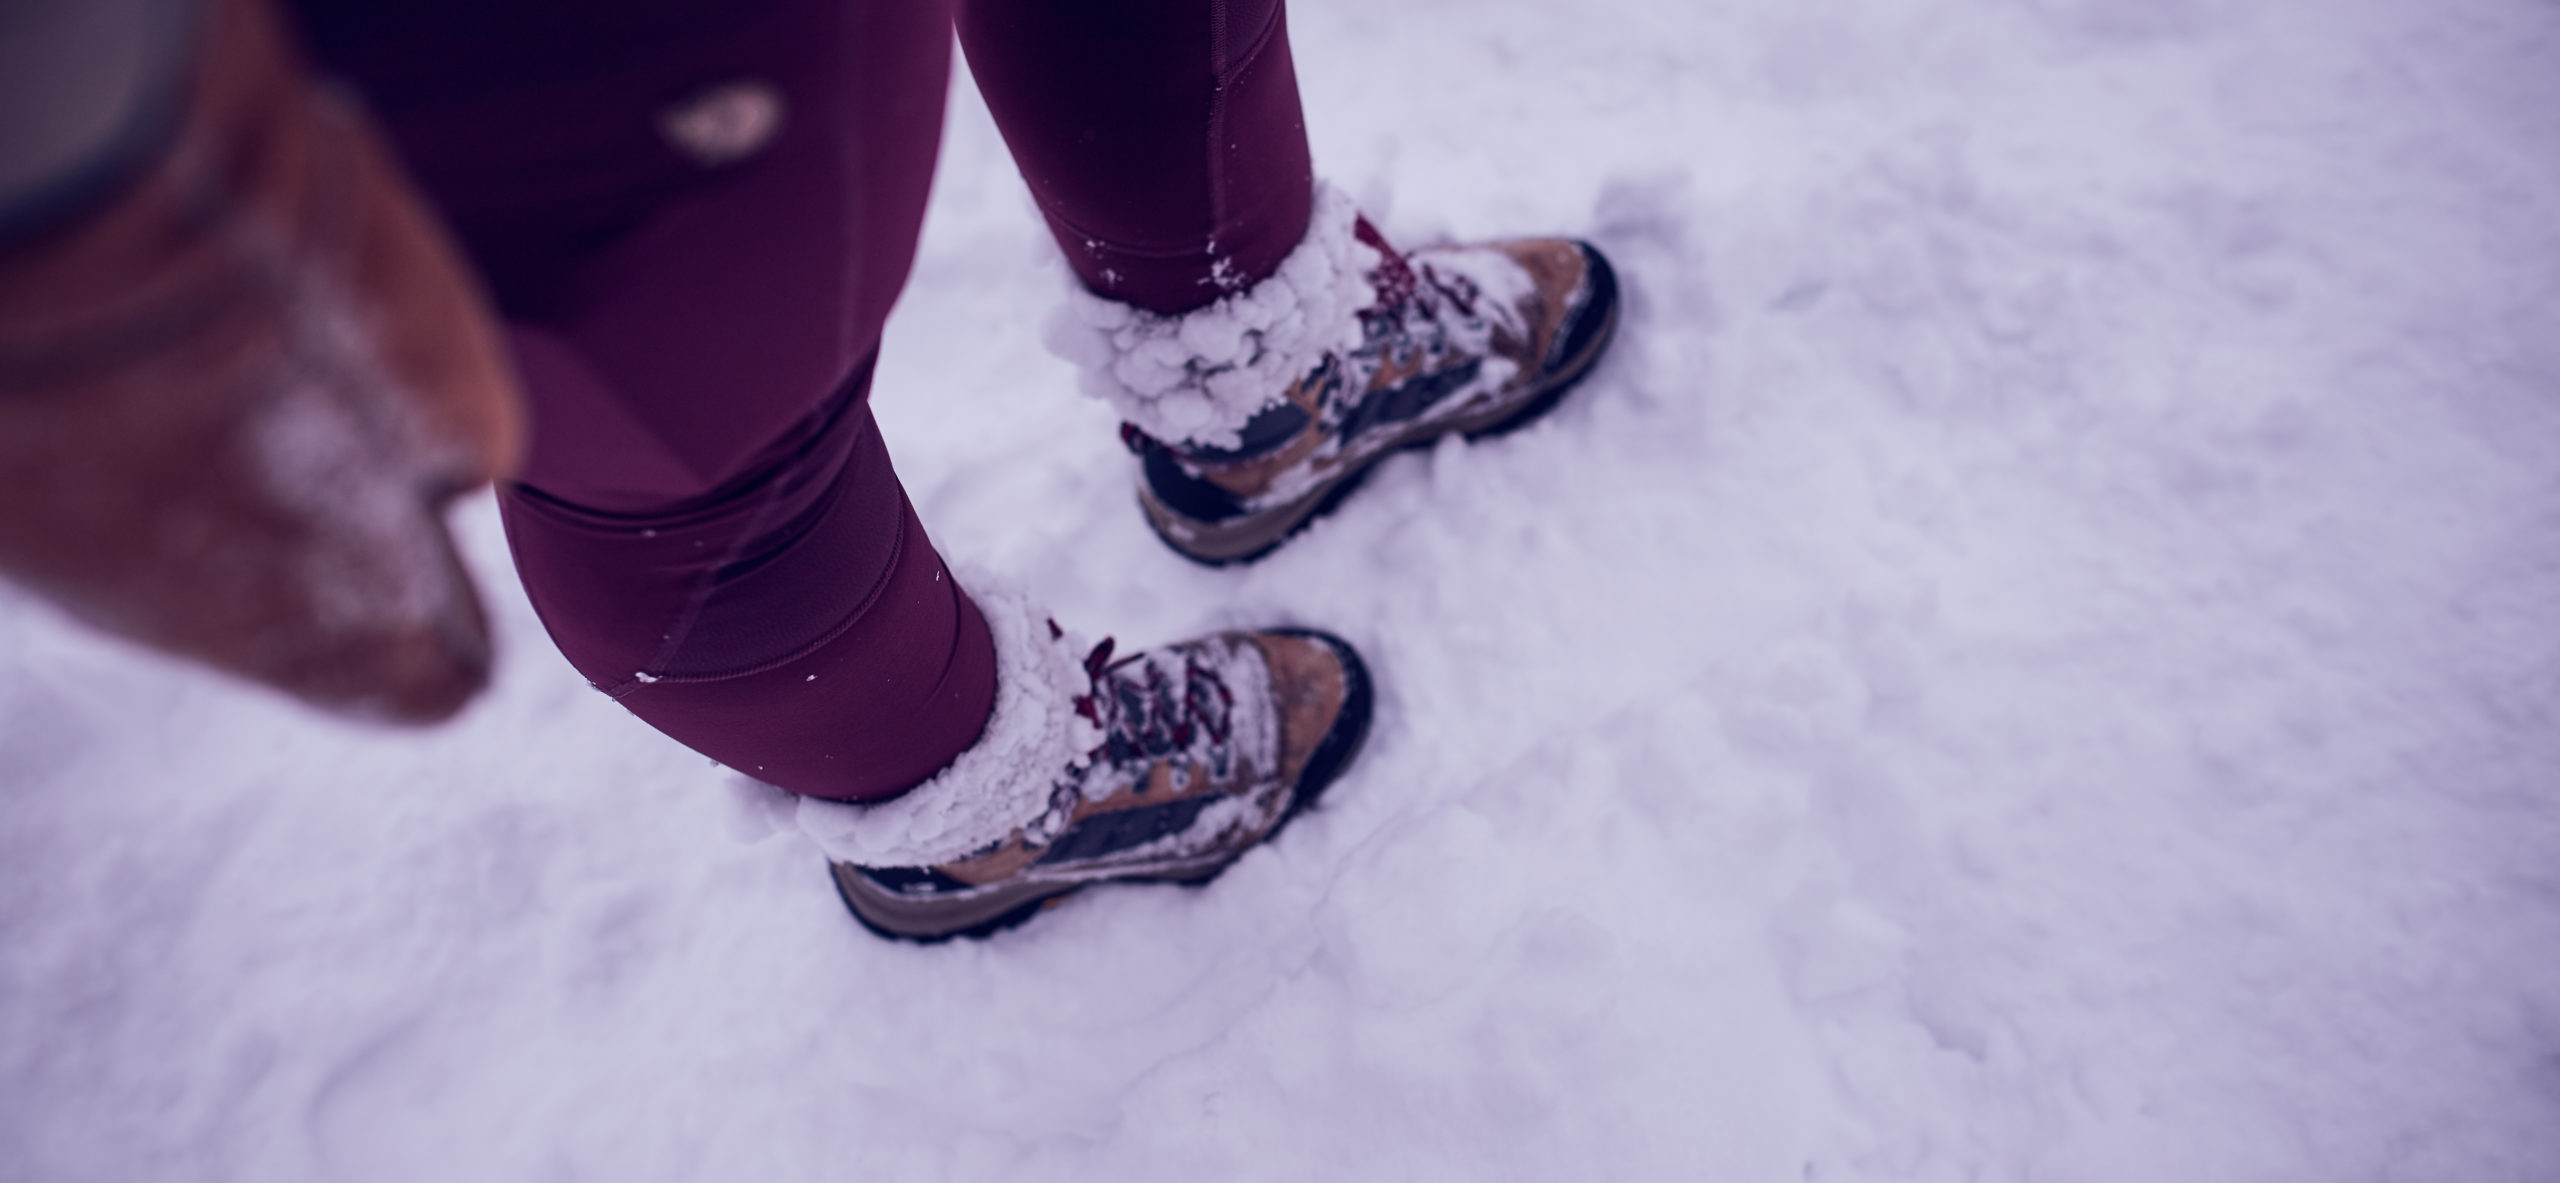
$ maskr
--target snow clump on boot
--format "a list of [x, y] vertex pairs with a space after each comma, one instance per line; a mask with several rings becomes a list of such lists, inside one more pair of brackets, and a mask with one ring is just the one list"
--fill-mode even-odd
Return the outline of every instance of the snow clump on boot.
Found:
[[795, 817], [800, 830], [831, 859], [863, 866], [929, 866], [963, 858], [1037, 826], [1052, 809], [1053, 788], [1067, 767], [1102, 741], [1101, 730], [1078, 713], [1073, 700], [1088, 685], [1077, 637], [1060, 632], [1024, 593], [984, 572], [969, 571], [962, 580], [988, 624], [997, 660], [997, 697], [983, 734], [939, 773], [898, 797], [877, 803], [855, 804], [800, 797]]
[[1356, 239], [1357, 206], [1347, 195], [1319, 182], [1306, 236], [1270, 277], [1202, 308], [1170, 317], [1093, 294], [1077, 285], [1047, 326], [1046, 341], [1053, 352], [1080, 367], [1084, 392], [1110, 403], [1123, 419], [1156, 439], [1206, 448], [1233, 448], [1241, 443], [1241, 429], [1332, 353], [1351, 350], [1363, 340], [1360, 314], [1376, 300], [1370, 274], [1379, 264], [1379, 253]]

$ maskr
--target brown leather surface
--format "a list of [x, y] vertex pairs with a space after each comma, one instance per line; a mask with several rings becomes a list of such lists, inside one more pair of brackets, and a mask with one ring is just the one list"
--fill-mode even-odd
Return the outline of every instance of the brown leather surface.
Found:
[[[1103, 814], [1194, 797], [1261, 794], [1276, 787], [1285, 795], [1341, 714], [1348, 692], [1343, 665], [1329, 645], [1308, 638], [1266, 633], [1237, 634], [1257, 647], [1269, 672], [1271, 702], [1279, 717], [1279, 747], [1277, 776], [1252, 760], [1240, 760], [1228, 779], [1215, 779], [1207, 769], [1192, 765], [1179, 792], [1175, 789], [1177, 769], [1172, 761], [1156, 761], [1143, 782], [1099, 800], [1078, 800], [1071, 818], [1076, 822]], [[994, 883], [1018, 874], [1037, 860], [1046, 848], [1030, 845], [1017, 836], [994, 849], [936, 869], [971, 885]], [[1258, 841], [1280, 814], [1276, 808], [1261, 828], [1231, 836], [1238, 849]]]
[[[1496, 317], [1491, 349], [1518, 366], [1510, 390], [1541, 378], [1559, 336], [1586, 284], [1587, 261], [1578, 243], [1564, 237], [1507, 240], [1482, 244], [1515, 260], [1529, 273], [1535, 288], [1515, 310], [1528, 331], [1526, 340], [1506, 328], [1502, 319]], [[1306, 379], [1293, 383], [1283, 397], [1309, 411], [1309, 423], [1294, 440], [1271, 453], [1228, 464], [1194, 463], [1199, 475], [1240, 498], [1253, 498], [1271, 488], [1278, 475], [1307, 460], [1333, 435], [1320, 406], [1326, 398], [1355, 403], [1368, 392], [1388, 387], [1419, 374], [1422, 360], [1390, 352], [1359, 392], [1310, 387]], [[1320, 473], [1339, 461], [1339, 457], [1316, 459], [1313, 469]], [[1417, 252], [1416, 260], [1427, 260], [1428, 252]]]
[[1507, 342], [1497, 336], [1497, 347], [1520, 363], [1523, 378], [1537, 375], [1550, 359], [1556, 339], [1574, 308], [1574, 303], [1587, 278], [1588, 262], [1579, 245], [1571, 239], [1541, 238], [1510, 240], [1486, 244], [1516, 260], [1530, 275], [1538, 292], [1536, 299], [1524, 304], [1521, 311], [1533, 335], [1527, 342]]
[[485, 621], [439, 519], [452, 495], [509, 472], [523, 440], [513, 386], [480, 294], [353, 107], [313, 86], [263, 0], [215, 0], [182, 128], [166, 155], [106, 206], [0, 256], [0, 569], [95, 625], [332, 707], [409, 721], [447, 716], [485, 682], [490, 661]]
[[1343, 664], [1330, 646], [1307, 637], [1256, 633], [1249, 636], [1261, 650], [1272, 673], [1272, 695], [1281, 720], [1280, 780], [1292, 784], [1343, 710], [1347, 689]]

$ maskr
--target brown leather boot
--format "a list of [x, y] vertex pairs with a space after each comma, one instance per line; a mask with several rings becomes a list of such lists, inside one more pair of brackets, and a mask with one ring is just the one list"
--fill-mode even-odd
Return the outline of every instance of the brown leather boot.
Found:
[[[1065, 895], [1104, 881], [1204, 883], [1274, 833], [1347, 767], [1368, 730], [1373, 698], [1365, 668], [1348, 643], [1320, 631], [1278, 630], [1219, 634], [1112, 661], [1107, 639], [1086, 660], [1087, 687], [1073, 705], [1098, 739], [1064, 768], [1021, 770], [1045, 782], [1046, 812], [1002, 839], [959, 857], [924, 866], [832, 864], [836, 887], [858, 920], [879, 935], [922, 941], [989, 934], [1022, 922]], [[999, 785], [957, 786], [989, 794]]]
[[484, 683], [491, 662], [485, 622], [440, 519], [449, 499], [511, 470], [521, 447], [520, 413], [489, 314], [468, 275], [373, 133], [348, 103], [314, 85], [265, 0], [213, 0], [205, 6], [174, 133], [162, 149], [97, 204], [0, 248], [0, 569], [94, 625], [331, 707], [416, 721], [447, 716]]
[[1620, 302], [1614, 272], [1596, 247], [1564, 238], [1518, 239], [1396, 253], [1336, 192], [1321, 191], [1308, 238], [1273, 277], [1215, 305], [1176, 317], [1155, 316], [1081, 296], [1052, 344], [1087, 370], [1086, 388], [1123, 411], [1123, 437], [1143, 461], [1141, 505], [1150, 526], [1175, 550], [1207, 565], [1259, 558], [1347, 496], [1372, 466], [1397, 450], [1424, 446], [1453, 433], [1475, 438], [1517, 428], [1549, 409], [1593, 366], [1613, 336]]

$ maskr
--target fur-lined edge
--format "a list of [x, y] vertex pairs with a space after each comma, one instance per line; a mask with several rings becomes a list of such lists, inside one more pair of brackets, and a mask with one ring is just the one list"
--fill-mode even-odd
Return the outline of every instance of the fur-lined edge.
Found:
[[996, 703], [983, 734], [947, 767], [914, 789], [883, 803], [856, 805], [802, 797], [793, 816], [800, 830], [831, 859], [871, 867], [915, 867], [951, 862], [983, 850], [1038, 824], [1052, 811], [1053, 796], [1069, 765], [1101, 742], [1101, 731], [1074, 711], [1074, 698], [1088, 683], [1074, 636], [1052, 637], [1049, 619], [1019, 590], [974, 571], [961, 581], [988, 623], [998, 663]]
[[1319, 181], [1306, 236], [1268, 279], [1187, 314], [1164, 316], [1094, 294], [1077, 285], [1046, 326], [1049, 349], [1079, 367], [1083, 392], [1110, 403], [1126, 422], [1165, 442], [1220, 449], [1241, 445], [1241, 429], [1332, 353], [1357, 348], [1362, 332], [1359, 316], [1376, 298], [1370, 275], [1381, 262], [1378, 253], [1354, 237], [1358, 211], [1350, 197]]

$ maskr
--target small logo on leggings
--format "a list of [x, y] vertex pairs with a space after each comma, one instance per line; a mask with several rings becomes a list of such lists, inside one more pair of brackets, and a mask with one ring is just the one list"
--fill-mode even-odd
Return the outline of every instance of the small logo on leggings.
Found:
[[782, 96], [772, 85], [758, 80], [741, 80], [712, 87], [666, 109], [659, 118], [658, 129], [671, 146], [699, 165], [710, 167], [732, 164], [755, 155], [769, 145], [781, 129], [785, 110]]

